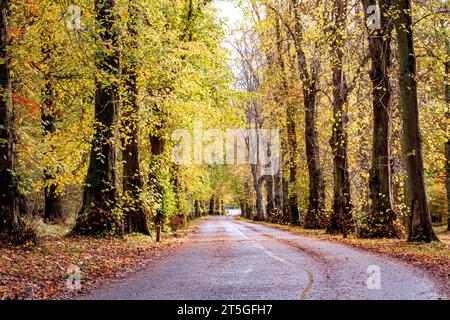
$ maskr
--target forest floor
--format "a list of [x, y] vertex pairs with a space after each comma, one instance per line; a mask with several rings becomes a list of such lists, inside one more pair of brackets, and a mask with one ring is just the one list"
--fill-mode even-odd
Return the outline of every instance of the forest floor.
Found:
[[[152, 237], [139, 235], [130, 235], [123, 238], [108, 238], [76, 237], [48, 235], [36, 246], [24, 246], [0, 248], [0, 299], [58, 299], [67, 298], [83, 292], [88, 289], [118, 278], [124, 277], [147, 266], [150, 261], [158, 259], [167, 254], [183, 242], [187, 235], [196, 228], [196, 221], [189, 226], [172, 233], [163, 234], [163, 240], [159, 243], [155, 242]], [[82, 289], [78, 290], [73, 282], [68, 285], [70, 274], [79, 267], [81, 277], [80, 282]], [[47, 232], [51, 234], [55, 232]]]
[[297, 226], [287, 225], [283, 225], [265, 222], [256, 222], [238, 217], [237, 219], [293, 233], [305, 237], [335, 242], [381, 255], [401, 260], [411, 265], [422, 269], [435, 278], [438, 278], [441, 283], [448, 285], [450, 278], [450, 232], [443, 228], [437, 229], [440, 242], [430, 243], [410, 243], [403, 239], [361, 239], [351, 236], [345, 238], [341, 235], [330, 235], [325, 233], [325, 230], [309, 230], [303, 229]]

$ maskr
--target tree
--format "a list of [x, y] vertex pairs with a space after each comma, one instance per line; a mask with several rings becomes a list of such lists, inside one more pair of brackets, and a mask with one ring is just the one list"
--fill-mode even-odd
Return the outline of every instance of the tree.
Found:
[[[295, 157], [289, 150], [294, 146], [297, 148], [297, 139], [296, 134], [288, 134], [288, 132], [292, 132], [296, 133], [295, 120], [289, 118], [294, 113], [287, 109], [293, 107], [287, 104], [288, 84], [286, 76], [286, 69], [283, 52], [284, 53], [281, 23], [278, 13], [273, 19], [275, 26], [276, 52], [276, 63], [281, 82], [278, 89], [276, 97], [277, 102], [281, 105], [286, 114], [287, 129], [285, 134], [286, 138], [282, 140], [281, 153], [280, 169], [278, 173], [274, 178], [275, 190], [276, 190], [275, 205], [280, 208], [283, 214], [287, 216], [285, 220], [290, 220], [292, 224], [298, 224], [299, 217], [297, 193], [291, 187], [291, 196], [289, 193], [289, 185], [294, 186], [295, 182], [292, 178], [297, 176], [296, 172]], [[287, 181], [283, 169], [286, 161], [289, 174]], [[269, 5], [267, 9], [272, 9]], [[289, 203], [293, 203], [292, 207]]]
[[[447, 105], [447, 111], [445, 115], [448, 124], [450, 121], [450, 110], [448, 106], [450, 106], [450, 40], [446, 37], [445, 44], [445, 48], [447, 53], [446, 57], [446, 61], [444, 62], [445, 68], [445, 75], [444, 79], [445, 83], [445, 101]], [[446, 183], [447, 199], [448, 227], [448, 231], [450, 231], [450, 135], [449, 135], [445, 144], [444, 150], [445, 154], [445, 161]]]
[[[63, 219], [63, 210], [62, 197], [60, 193], [58, 193], [58, 185], [54, 182], [57, 174], [57, 168], [51, 168], [47, 167], [43, 169], [45, 185], [44, 188], [44, 220], [47, 222], [54, 222]], [[44, 81], [42, 93], [43, 98], [41, 110], [41, 118], [44, 138], [51, 140], [52, 136], [56, 133], [57, 129], [56, 124], [57, 121], [54, 101], [55, 97], [54, 90], [54, 79], [49, 69], [51, 68], [47, 68], [43, 75]], [[41, 52], [42, 50], [43, 59], [42, 64], [46, 65], [50, 63], [52, 53], [55, 49], [55, 47], [51, 42], [51, 36], [46, 34], [47, 35], [43, 35]]]
[[139, 45], [137, 41], [138, 37], [139, 14], [137, 5], [131, 1], [129, 3], [129, 11], [130, 17], [127, 26], [126, 42], [127, 54], [125, 58], [122, 74], [124, 83], [124, 94], [122, 115], [123, 147], [122, 157], [123, 163], [123, 189], [126, 215], [125, 224], [125, 231], [129, 233], [138, 232], [150, 235], [148, 216], [143, 203], [144, 180], [140, 168], [139, 124], [139, 111], [137, 79], [139, 66], [136, 54]]
[[309, 70], [308, 66], [307, 59], [303, 46], [303, 29], [300, 12], [300, 2], [296, 0], [292, 0], [292, 6], [294, 13], [294, 25], [295, 25], [293, 38], [297, 56], [298, 69], [302, 86], [303, 97], [305, 113], [305, 136], [306, 154], [309, 176], [309, 192], [308, 209], [305, 216], [304, 227], [312, 229], [321, 227], [320, 216], [323, 212], [325, 208], [325, 189], [322, 170], [320, 163], [320, 157], [317, 127], [317, 98], [319, 75], [319, 67], [318, 62], [314, 57]]
[[[449, 137], [445, 145], [445, 159], [446, 181], [447, 199], [448, 221], [448, 229], [450, 232], [450, 139]], [[446, 77], [445, 75], [446, 83], [445, 96], [447, 105], [450, 105], [450, 60], [445, 61], [445, 69]], [[450, 121], [450, 110], [447, 110], [446, 117], [447, 121]]]
[[375, 0], [363, 0], [363, 5], [366, 13], [371, 5], [376, 7], [380, 15], [380, 28], [374, 27], [368, 29], [369, 49], [372, 64], [370, 74], [372, 85], [373, 127], [372, 158], [372, 166], [370, 170], [369, 186], [370, 192], [370, 212], [367, 218], [367, 229], [364, 236], [371, 237], [394, 237], [398, 235], [394, 223], [397, 217], [393, 209], [391, 158], [391, 89], [389, 76], [389, 72], [392, 64], [391, 49], [392, 23], [388, 13], [391, 8], [391, 0], [380, 0], [378, 6]]
[[416, 58], [414, 50], [414, 42], [412, 26], [411, 5], [411, 0], [395, 0], [395, 25], [397, 33], [398, 45], [398, 54], [400, 69], [400, 76], [399, 80], [400, 88], [400, 103], [402, 111], [403, 121], [403, 133], [404, 153], [407, 172], [407, 177], [408, 203], [410, 211], [408, 230], [408, 241], [424, 241], [429, 242], [438, 239], [433, 230], [429, 211], [425, 185], [424, 172], [422, 149], [422, 139], [420, 131], [419, 122], [418, 99], [416, 78], [417, 74], [416, 67]]
[[287, 102], [288, 84], [286, 77], [286, 68], [283, 53], [283, 45], [280, 22], [278, 15], [275, 19], [276, 42], [277, 56], [277, 62], [281, 79], [280, 93], [282, 106], [286, 113], [286, 123], [287, 121], [286, 136], [287, 142], [283, 151], [286, 155], [287, 161], [288, 177], [286, 195], [283, 193], [286, 198], [286, 207], [285, 209], [289, 215], [291, 224], [298, 225], [299, 221], [298, 196], [294, 186], [295, 186], [297, 177], [297, 166], [296, 159], [298, 154], [297, 133], [295, 112], [295, 108], [293, 104]]
[[343, 0], [336, 0], [333, 7], [334, 23], [332, 32], [333, 34], [333, 39], [331, 43], [331, 57], [332, 71], [333, 93], [333, 110], [334, 120], [333, 131], [330, 143], [333, 153], [334, 181], [334, 192], [333, 209], [327, 229], [327, 233], [344, 233], [344, 237], [347, 232], [347, 227], [350, 223], [351, 206], [351, 199], [349, 173], [348, 146], [348, 135], [346, 129], [347, 121], [347, 112], [345, 108], [348, 102], [349, 87], [348, 87], [345, 73], [343, 69], [344, 63], [344, 47], [345, 43], [344, 36], [346, 21], [347, 1]]
[[8, 13], [9, 7], [9, 0], [2, 0], [0, 3], [0, 93], [1, 97], [0, 104], [0, 234], [7, 235], [16, 231], [20, 224], [19, 211], [19, 198], [18, 183], [16, 174], [17, 168], [16, 139], [16, 132], [14, 120], [14, 113], [12, 101], [12, 93], [10, 71], [10, 57], [8, 49], [9, 41]]
[[164, 174], [166, 167], [164, 156], [166, 144], [164, 137], [165, 121], [166, 115], [160, 105], [156, 101], [153, 105], [153, 114], [157, 120], [150, 138], [151, 153], [149, 179], [149, 184], [150, 190], [154, 196], [154, 200], [156, 204], [156, 209], [154, 223], [158, 226], [164, 223], [165, 212], [163, 206], [163, 200], [165, 195], [164, 180], [167, 180]]
[[95, 0], [95, 13], [98, 31], [100, 39], [100, 44], [95, 56], [97, 72], [95, 83], [95, 122], [94, 127], [95, 131], [91, 146], [91, 153], [84, 191], [81, 215], [92, 209], [110, 212], [115, 207], [117, 199], [116, 176], [116, 132], [118, 117], [119, 92], [118, 87], [119, 60], [115, 5], [115, 0]]

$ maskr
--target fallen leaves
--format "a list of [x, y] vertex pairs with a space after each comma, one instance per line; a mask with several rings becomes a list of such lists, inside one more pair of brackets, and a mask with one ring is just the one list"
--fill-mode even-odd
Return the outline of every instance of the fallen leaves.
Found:
[[76, 266], [80, 268], [81, 282], [83, 291], [109, 279], [120, 277], [143, 268], [152, 260], [181, 243], [185, 239], [176, 233], [165, 238], [161, 243], [157, 243], [147, 236], [137, 235], [126, 236], [124, 239], [110, 238], [68, 237], [53, 238], [45, 240], [40, 246], [33, 247], [29, 246], [5, 248], [0, 249], [0, 299], [59, 299], [68, 298], [80, 292], [69, 288], [66, 283], [69, 276], [68, 271], [70, 266]]

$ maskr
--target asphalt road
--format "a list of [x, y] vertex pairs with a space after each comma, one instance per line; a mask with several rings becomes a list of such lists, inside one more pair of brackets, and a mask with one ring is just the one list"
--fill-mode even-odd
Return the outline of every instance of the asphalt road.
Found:
[[306, 238], [263, 226], [235, 220], [231, 217], [213, 217], [201, 223], [197, 232], [171, 254], [158, 261], [154, 262], [146, 269], [120, 281], [94, 291], [82, 299], [198, 299], [202, 300], [231, 299], [416, 299], [446, 299], [439, 292], [432, 281], [421, 271], [406, 264], [334, 243]]

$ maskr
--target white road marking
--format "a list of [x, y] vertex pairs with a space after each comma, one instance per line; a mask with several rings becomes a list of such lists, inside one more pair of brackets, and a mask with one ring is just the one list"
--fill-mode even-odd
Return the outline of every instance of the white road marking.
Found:
[[234, 231], [244, 238], [245, 240], [249, 240], [253, 242], [253, 243], [270, 257], [273, 259], [278, 261], [290, 267], [294, 268], [298, 268], [304, 272], [307, 276], [307, 283], [304, 289], [300, 292], [299, 297], [300, 300], [305, 300], [307, 297], [307, 295], [313, 286], [314, 280], [312, 272], [305, 268], [291, 263], [276, 255], [272, 252], [268, 250], [258, 241], [250, 238], [243, 233], [239, 230], [234, 225], [230, 225], [233, 231]]

